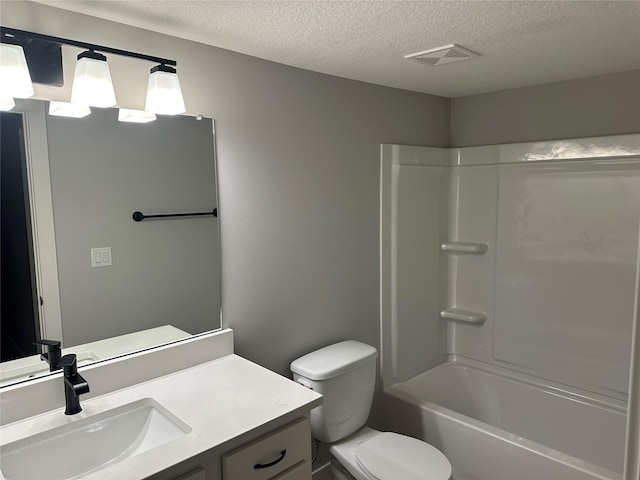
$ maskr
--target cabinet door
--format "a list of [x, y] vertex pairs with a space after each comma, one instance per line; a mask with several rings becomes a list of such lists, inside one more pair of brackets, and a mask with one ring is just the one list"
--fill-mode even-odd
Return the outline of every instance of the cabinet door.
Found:
[[271, 480], [308, 480], [312, 479], [311, 466], [310, 462], [305, 461], [295, 466], [275, 477]]
[[[283, 472], [288, 474], [287, 470], [299, 464], [306, 463], [308, 469], [310, 464], [310, 448], [311, 438], [309, 422], [308, 418], [302, 418], [241, 447], [223, 456], [222, 463], [224, 480], [268, 480], [276, 478]], [[310, 475], [302, 478], [309, 479]], [[297, 479], [297, 475], [290, 478]], [[286, 476], [282, 478], [289, 480]]]
[[191, 471], [176, 478], [174, 479], [177, 480], [206, 480], [206, 475], [205, 470], [201, 468], [197, 468], [197, 469]]

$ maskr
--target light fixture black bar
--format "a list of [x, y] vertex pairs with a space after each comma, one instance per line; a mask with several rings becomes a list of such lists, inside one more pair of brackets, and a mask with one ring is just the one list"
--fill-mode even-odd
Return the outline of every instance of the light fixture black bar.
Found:
[[0, 41], [3, 41], [7, 38], [15, 38], [21, 40], [39, 40], [61, 45], [68, 45], [89, 50], [144, 60], [165, 65], [176, 66], [177, 62], [173, 60], [138, 53], [119, 49], [67, 39], [63, 38], [30, 32], [3, 26], [0, 26], [0, 30], [1, 34]]
[[190, 213], [168, 214], [145, 215], [141, 212], [137, 211], [133, 213], [132, 217], [134, 221], [139, 222], [145, 219], [156, 218], [178, 217], [197, 216], [213, 216], [217, 218], [218, 215], [217, 208], [214, 208], [213, 211], [203, 212]]

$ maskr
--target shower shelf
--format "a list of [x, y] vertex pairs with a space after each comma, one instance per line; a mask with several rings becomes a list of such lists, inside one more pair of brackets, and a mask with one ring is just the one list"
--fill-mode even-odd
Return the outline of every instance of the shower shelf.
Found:
[[471, 254], [480, 255], [485, 253], [488, 249], [488, 245], [484, 243], [458, 242], [446, 242], [441, 245], [441, 250], [453, 254]]
[[450, 309], [446, 309], [440, 312], [440, 316], [445, 319], [455, 321], [480, 325], [484, 323], [486, 319], [486, 315], [484, 313], [465, 310], [457, 308], [452, 308]]

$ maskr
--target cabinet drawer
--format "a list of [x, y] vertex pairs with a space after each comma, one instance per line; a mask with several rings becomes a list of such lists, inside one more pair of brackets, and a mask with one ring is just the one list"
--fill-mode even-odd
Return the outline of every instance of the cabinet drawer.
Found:
[[309, 422], [308, 418], [302, 418], [239, 448], [223, 456], [222, 463], [224, 480], [268, 480], [303, 461], [310, 463], [310, 444], [311, 440]]

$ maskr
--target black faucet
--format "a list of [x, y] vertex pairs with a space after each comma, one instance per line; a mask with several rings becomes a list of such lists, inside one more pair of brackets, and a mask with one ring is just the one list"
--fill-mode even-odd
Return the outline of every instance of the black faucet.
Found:
[[46, 347], [46, 352], [41, 353], [40, 358], [45, 361], [49, 364], [49, 371], [51, 372], [59, 370], [61, 367], [59, 364], [62, 356], [61, 347], [61, 342], [52, 340], [42, 339], [33, 343], [36, 345], [40, 345]]
[[60, 359], [58, 365], [63, 368], [64, 372], [65, 404], [66, 404], [65, 415], [73, 415], [83, 410], [80, 405], [79, 396], [90, 391], [88, 382], [82, 376], [77, 373], [77, 360], [75, 354], [67, 354]]

